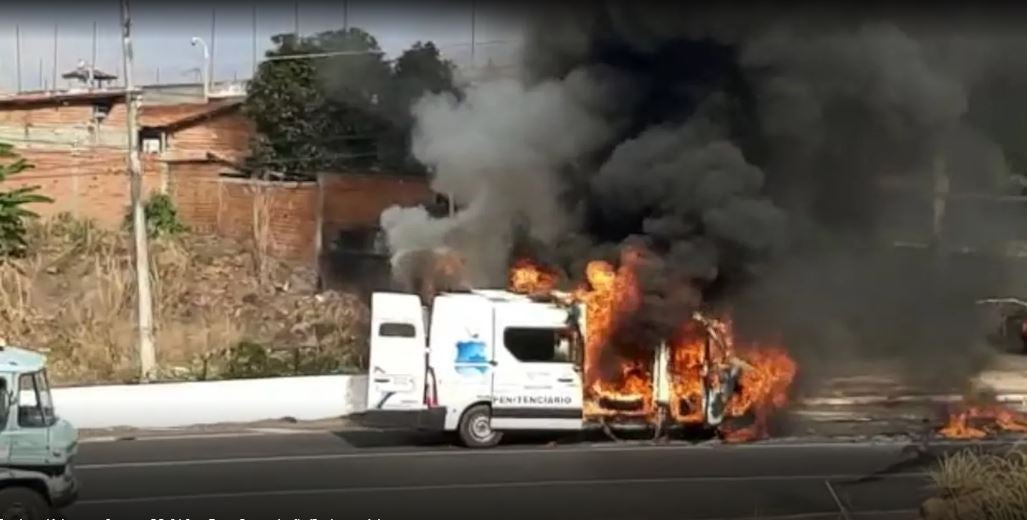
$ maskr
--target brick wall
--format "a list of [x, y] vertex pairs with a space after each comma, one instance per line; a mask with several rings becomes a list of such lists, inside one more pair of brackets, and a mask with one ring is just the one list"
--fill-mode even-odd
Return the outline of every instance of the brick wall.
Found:
[[345, 230], [377, 227], [381, 212], [392, 205], [415, 206], [427, 202], [434, 196], [425, 178], [380, 174], [366, 174], [338, 173], [336, 174], [322, 174], [321, 178], [324, 186], [324, 223], [326, 236], [332, 236], [340, 231]]
[[[231, 168], [214, 161], [177, 161], [168, 163], [169, 190], [184, 222], [193, 230], [241, 240], [253, 239], [254, 203], [260, 200], [260, 189], [268, 198], [269, 220], [268, 253], [275, 257], [313, 263], [316, 259], [320, 231], [328, 238], [340, 230], [375, 228], [382, 210], [394, 204], [409, 206], [427, 202], [432, 195], [426, 181], [407, 177], [384, 175], [321, 175], [322, 182], [262, 182], [218, 176]], [[319, 196], [323, 198], [323, 214], [318, 219]], [[318, 220], [322, 220], [322, 228], [318, 230]]]
[[169, 178], [168, 192], [175, 202], [180, 218], [193, 230], [200, 233], [214, 233], [218, 231], [218, 222], [220, 207], [220, 183], [217, 176], [224, 168], [220, 163], [203, 161], [169, 163], [167, 168]]
[[126, 111], [124, 103], [115, 101], [106, 117], [98, 123], [93, 123], [94, 108], [92, 102], [87, 100], [65, 105], [49, 105], [18, 107], [6, 107], [0, 110], [0, 141], [6, 141], [23, 148], [34, 148], [49, 149], [91, 145], [120, 148], [127, 146], [126, 131]]
[[[99, 148], [76, 150], [45, 150], [16, 148], [17, 152], [35, 167], [14, 176], [0, 186], [4, 191], [26, 186], [40, 186], [40, 193], [54, 199], [53, 203], [34, 204], [29, 207], [45, 218], [63, 212], [67, 212], [82, 218], [90, 218], [107, 227], [117, 226], [121, 224], [131, 201], [130, 181], [125, 168], [126, 156], [124, 151]], [[143, 187], [146, 194], [160, 191], [162, 182], [156, 168], [144, 168]]]
[[173, 132], [168, 137], [168, 157], [203, 157], [210, 152], [231, 160], [240, 160], [248, 153], [250, 141], [255, 132], [254, 124], [237, 109], [226, 113], [214, 116], [209, 119]]

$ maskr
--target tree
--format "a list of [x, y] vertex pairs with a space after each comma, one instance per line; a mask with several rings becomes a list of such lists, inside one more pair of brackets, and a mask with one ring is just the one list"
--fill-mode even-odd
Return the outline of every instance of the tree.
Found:
[[269, 60], [261, 64], [249, 87], [245, 109], [255, 123], [260, 136], [251, 159], [251, 166], [290, 174], [307, 175], [322, 169], [337, 169], [374, 162], [378, 138], [387, 125], [378, 107], [391, 72], [375, 39], [362, 29], [352, 28], [347, 30], [327, 31], [308, 37], [297, 38], [293, 34], [276, 35], [272, 39], [277, 48], [267, 53], [267, 57], [342, 52], [363, 53], [350, 55], [314, 56], [308, 59]]
[[418, 41], [398, 58], [395, 63], [385, 102], [385, 109], [390, 121], [390, 132], [384, 145], [385, 151], [382, 159], [385, 166], [396, 169], [423, 171], [423, 166], [417, 162], [410, 152], [410, 139], [414, 121], [411, 109], [414, 103], [424, 95], [430, 93], [435, 94], [446, 92], [460, 95], [454, 84], [454, 65], [448, 60], [442, 59], [438, 48], [431, 42], [422, 42]]
[[[273, 36], [275, 47], [267, 56], [314, 55], [307, 59], [268, 60], [262, 63], [249, 87], [246, 109], [255, 122], [259, 134], [253, 144], [250, 165], [254, 171], [270, 170], [305, 177], [319, 170], [341, 170], [379, 165], [391, 169], [424, 170], [410, 155], [409, 140], [413, 122], [409, 108], [425, 92], [455, 91], [452, 64], [442, 59], [435, 44], [418, 42], [399, 57], [393, 67], [386, 62], [375, 38], [363, 30], [352, 28], [298, 38], [291, 34]], [[316, 56], [341, 51], [357, 54]]]
[[[37, 214], [25, 208], [28, 204], [54, 202], [50, 198], [36, 193], [40, 186], [28, 186], [0, 192], [0, 257], [20, 256], [25, 253], [27, 242], [26, 238], [27, 230], [26, 222], [31, 219], [38, 218]], [[0, 143], [0, 184], [4, 183], [12, 176], [34, 167], [13, 151], [13, 147], [6, 143]]]

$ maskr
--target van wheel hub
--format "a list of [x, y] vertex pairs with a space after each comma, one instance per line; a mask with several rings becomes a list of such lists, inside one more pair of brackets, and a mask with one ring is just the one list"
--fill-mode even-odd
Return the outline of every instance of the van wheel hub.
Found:
[[478, 439], [485, 439], [491, 436], [493, 432], [492, 431], [489, 418], [486, 416], [479, 416], [474, 418], [471, 424], [471, 431]]

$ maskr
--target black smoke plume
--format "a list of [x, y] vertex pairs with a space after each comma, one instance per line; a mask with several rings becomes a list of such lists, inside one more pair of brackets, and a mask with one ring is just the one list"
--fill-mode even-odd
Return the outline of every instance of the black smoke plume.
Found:
[[[928, 13], [913, 8], [770, 6], [699, 8], [659, 4], [610, 2], [566, 5], [537, 13], [525, 39], [523, 78], [472, 85], [463, 101], [430, 95], [415, 105], [414, 155], [436, 170], [435, 189], [453, 196], [464, 209], [452, 218], [432, 219], [419, 209], [390, 209], [381, 218], [395, 252], [446, 245], [465, 255], [474, 286], [503, 286], [512, 252], [528, 250], [579, 276], [587, 259], [612, 258], [627, 243], [648, 251], [638, 271], [644, 297], [638, 325], [652, 338], [666, 337], [697, 306], [696, 289], [707, 306], [732, 308], [743, 335], [784, 341], [807, 372], [827, 374], [856, 360], [894, 360], [914, 382], [934, 387], [960, 383], [984, 363], [974, 299], [1013, 290], [1008, 264], [983, 253], [1008, 238], [1024, 211], [995, 212], [952, 199], [941, 205], [934, 192], [991, 194], [1006, 193], [1011, 173], [1006, 154], [1017, 143], [1014, 128], [999, 123], [1003, 98], [1013, 107], [1023, 105], [1015, 85], [1027, 85], [1027, 39], [1010, 22], [1016, 13], [933, 6]], [[970, 244], [978, 255], [957, 255], [950, 250]]]

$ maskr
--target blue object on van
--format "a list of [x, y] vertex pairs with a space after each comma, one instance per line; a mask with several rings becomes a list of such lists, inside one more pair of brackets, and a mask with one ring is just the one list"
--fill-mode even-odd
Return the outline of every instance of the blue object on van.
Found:
[[485, 374], [489, 370], [488, 358], [486, 354], [487, 345], [483, 342], [479, 340], [467, 340], [457, 342], [457, 353], [455, 364], [457, 373], [468, 376], [475, 376]]

